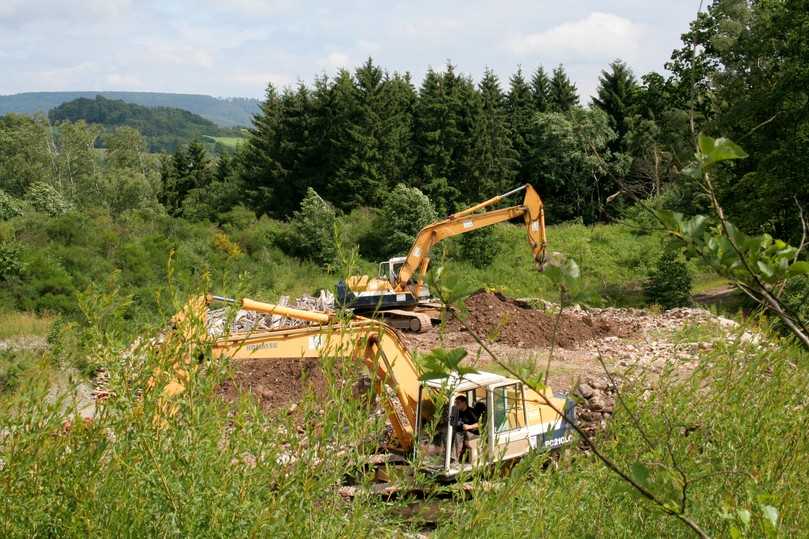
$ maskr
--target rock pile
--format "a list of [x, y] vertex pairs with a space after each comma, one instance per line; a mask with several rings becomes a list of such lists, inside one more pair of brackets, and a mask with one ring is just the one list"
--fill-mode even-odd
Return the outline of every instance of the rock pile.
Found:
[[580, 403], [577, 407], [577, 419], [580, 426], [589, 436], [606, 428], [607, 422], [614, 412], [618, 389], [607, 377], [589, 376], [575, 388], [575, 395], [580, 398]]
[[[207, 319], [208, 334], [215, 337], [223, 336], [227, 333], [243, 333], [275, 329], [300, 327], [309, 324], [304, 321], [289, 318], [275, 314], [258, 313], [253, 311], [238, 310], [230, 324], [229, 332], [225, 332], [229, 309], [225, 308], [209, 309]], [[312, 296], [297, 297], [294, 303], [290, 305], [289, 296], [281, 296], [276, 304], [284, 307], [288, 306], [300, 310], [326, 312], [334, 308], [334, 295], [325, 290], [321, 290], [320, 295], [316, 297]]]

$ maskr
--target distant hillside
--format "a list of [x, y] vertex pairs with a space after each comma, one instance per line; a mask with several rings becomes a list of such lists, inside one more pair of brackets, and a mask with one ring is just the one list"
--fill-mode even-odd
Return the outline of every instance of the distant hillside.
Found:
[[239, 136], [237, 128], [224, 129], [199, 115], [182, 109], [170, 107], [146, 107], [117, 100], [108, 99], [98, 95], [94, 99], [80, 98], [62, 104], [51, 110], [48, 115], [52, 124], [67, 121], [74, 122], [80, 120], [95, 124], [99, 124], [109, 129], [120, 126], [128, 126], [138, 129], [148, 142], [150, 151], [173, 151], [180, 144], [186, 144], [194, 140], [201, 140], [221, 136]]
[[37, 112], [47, 113], [52, 109], [66, 102], [81, 98], [94, 99], [96, 95], [111, 99], [117, 99], [125, 102], [148, 107], [170, 107], [183, 109], [194, 113], [223, 127], [244, 126], [251, 126], [252, 116], [258, 112], [260, 101], [252, 98], [217, 98], [205, 95], [140, 92], [82, 92], [30, 92], [4, 96], [0, 95], [0, 115], [12, 112], [24, 114], [31, 114]]

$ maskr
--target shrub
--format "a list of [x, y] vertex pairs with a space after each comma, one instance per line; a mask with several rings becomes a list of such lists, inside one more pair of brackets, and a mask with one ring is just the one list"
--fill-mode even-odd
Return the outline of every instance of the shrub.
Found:
[[437, 219], [436, 213], [430, 199], [417, 188], [399, 184], [387, 197], [375, 221], [375, 225], [371, 233], [363, 243], [365, 254], [374, 258], [384, 259], [396, 255], [404, 255], [413, 243], [417, 234], [421, 228]]
[[809, 323], [809, 277], [802, 275], [788, 279], [781, 299], [804, 323]]
[[666, 249], [658, 261], [656, 269], [652, 272], [646, 283], [644, 291], [648, 302], [652, 304], [657, 304], [667, 309], [689, 305], [692, 281], [685, 263], [679, 259], [676, 251]]
[[21, 276], [24, 270], [24, 264], [21, 257], [22, 253], [22, 249], [19, 243], [12, 241], [4, 241], [0, 243], [0, 281], [6, 281], [12, 278]]
[[7, 220], [22, 214], [22, 206], [21, 202], [2, 190], [0, 190], [0, 221]]
[[336, 212], [333, 206], [319, 196], [314, 189], [308, 188], [307, 193], [301, 203], [300, 210], [296, 211], [289, 223], [290, 227], [283, 242], [285, 251], [293, 256], [314, 261], [324, 265], [331, 264], [334, 260], [336, 253], [334, 237], [336, 218]]
[[29, 188], [26, 197], [35, 210], [53, 216], [61, 215], [68, 212], [72, 209], [72, 205], [64, 198], [60, 192], [53, 187], [43, 182], [33, 182]]
[[484, 228], [462, 235], [459, 240], [460, 256], [477, 268], [483, 268], [488, 266], [497, 256], [500, 250], [500, 244], [495, 236], [493, 227]]

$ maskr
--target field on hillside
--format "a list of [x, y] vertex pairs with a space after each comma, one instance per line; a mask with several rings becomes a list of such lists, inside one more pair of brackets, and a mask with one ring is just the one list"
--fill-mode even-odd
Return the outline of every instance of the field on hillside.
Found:
[[232, 148], [236, 148], [247, 140], [243, 137], [218, 137], [206, 136], [205, 139], [211, 140], [216, 143], [219, 143], [227, 147]]

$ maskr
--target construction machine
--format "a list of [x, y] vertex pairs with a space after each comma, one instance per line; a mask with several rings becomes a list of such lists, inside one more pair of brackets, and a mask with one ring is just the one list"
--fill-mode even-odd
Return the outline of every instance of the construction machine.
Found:
[[[397, 442], [392, 454], [398, 456], [399, 462], [415, 463], [420, 470], [445, 479], [453, 478], [462, 472], [517, 459], [533, 451], [551, 450], [571, 443], [573, 439], [570, 423], [576, 420], [574, 401], [555, 395], [548, 386], [541, 395], [518, 380], [483, 371], [461, 376], [454, 374], [442, 379], [422, 380], [411, 355], [395, 330], [381, 321], [357, 316], [348, 320], [338, 320], [333, 314], [301, 310], [244, 299], [236, 303], [240, 308], [305, 321], [308, 325], [291, 328], [227, 334], [216, 339], [213, 348], [214, 356], [241, 361], [323, 359], [328, 358], [360, 360], [367, 367], [377, 395], [386, 411]], [[457, 444], [458, 410], [453, 404], [459, 395], [465, 396], [469, 406], [488, 411], [478, 416], [478, 435], [464, 442], [464, 452], [460, 460], [453, 461], [453, 444]], [[206, 301], [235, 301], [210, 295]]]
[[[436, 313], [434, 304], [430, 302], [430, 291], [424, 281], [429, 267], [431, 248], [442, 240], [516, 218], [523, 218], [534, 260], [539, 270], [543, 269], [545, 262], [546, 238], [543, 203], [537, 192], [529, 183], [501, 195], [496, 196], [422, 228], [406, 256], [395, 257], [380, 263], [378, 276], [373, 278], [366, 275], [350, 277], [338, 283], [335, 298], [338, 304], [359, 313], [375, 313], [396, 328], [415, 332], [428, 330], [434, 317], [427, 313]], [[480, 212], [510, 196], [525, 191], [523, 203], [505, 208]]]

